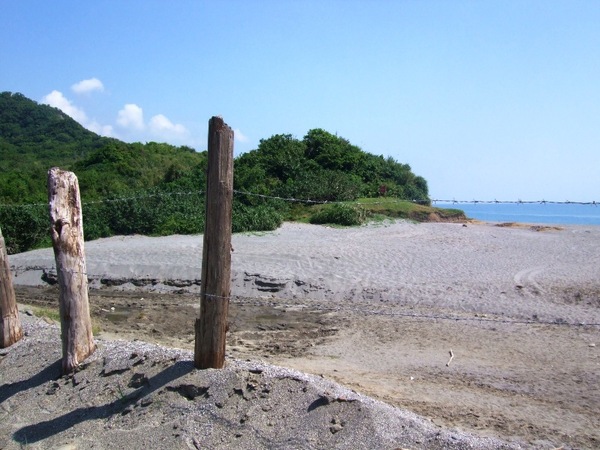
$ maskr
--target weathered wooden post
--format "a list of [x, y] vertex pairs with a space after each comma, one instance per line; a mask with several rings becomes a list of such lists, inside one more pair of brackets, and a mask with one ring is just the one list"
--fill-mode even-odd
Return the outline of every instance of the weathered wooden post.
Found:
[[12, 277], [7, 255], [4, 238], [0, 228], [0, 348], [5, 348], [10, 346], [21, 339], [23, 334], [18, 312]]
[[200, 316], [195, 323], [195, 349], [194, 364], [198, 369], [219, 368], [224, 367], [231, 277], [231, 252], [233, 177], [233, 150], [234, 134], [231, 128], [225, 124], [221, 117], [212, 117], [209, 122], [205, 231], [204, 235], [201, 283], [201, 295]]
[[62, 370], [65, 374], [73, 372], [82, 362], [95, 351], [96, 346], [93, 338], [88, 296], [88, 284], [84, 251], [84, 241], [81, 204], [77, 177], [72, 173], [54, 167], [48, 171], [48, 192], [52, 242], [55, 256], [59, 291], [59, 308], [61, 323], [62, 353]]

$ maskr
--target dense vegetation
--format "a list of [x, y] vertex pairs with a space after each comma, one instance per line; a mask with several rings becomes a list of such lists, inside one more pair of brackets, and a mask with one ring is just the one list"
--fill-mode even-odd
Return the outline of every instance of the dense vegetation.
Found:
[[[101, 137], [87, 130], [67, 115], [53, 107], [38, 104], [22, 95], [3, 92], [0, 96], [0, 225], [11, 253], [49, 244], [46, 182], [48, 168], [55, 166], [74, 171], [78, 177], [82, 197], [86, 240], [121, 233], [165, 234], [171, 232], [200, 232], [203, 228], [203, 198], [199, 193], [203, 189], [206, 155], [188, 147], [177, 147], [163, 143], [129, 144], [110, 138]], [[182, 192], [194, 192], [186, 195], [174, 195]]]
[[[14, 253], [48, 244], [46, 174], [49, 167], [56, 166], [75, 172], [79, 178], [87, 240], [118, 234], [164, 235], [178, 233], [201, 233], [204, 228], [204, 200], [206, 153], [162, 143], [125, 143], [115, 139], [101, 137], [87, 130], [58, 109], [32, 101], [22, 95], [5, 92], [0, 94], [0, 226], [6, 239], [9, 252]], [[233, 231], [271, 230], [277, 228], [283, 220], [307, 215], [306, 205], [312, 202], [353, 201], [360, 197], [377, 197], [383, 189], [388, 197], [428, 203], [427, 182], [422, 178], [413, 174], [409, 166], [384, 157], [366, 153], [346, 140], [321, 129], [313, 129], [300, 139], [284, 134], [261, 140], [257, 149], [235, 159]], [[366, 213], [360, 208], [340, 205], [321, 207], [309, 214], [308, 220], [315, 222], [355, 223], [364, 220]], [[297, 203], [276, 198], [299, 199]]]
[[18, 93], [2, 92], [0, 96], [0, 204], [45, 202], [47, 198], [46, 187], [46, 176], [48, 168], [57, 166], [77, 172], [83, 197], [88, 200], [98, 199], [128, 191], [151, 188], [165, 181], [171, 181], [192, 170], [206, 159], [189, 147], [176, 147], [166, 144], [149, 143], [144, 145], [139, 143], [127, 144], [115, 139], [102, 137], [87, 130], [63, 112], [47, 105], [40, 105]]
[[250, 190], [253, 192], [290, 198], [309, 199], [323, 201], [336, 201], [351, 200], [361, 197], [375, 197], [379, 195], [381, 186], [385, 186], [386, 195], [398, 198], [428, 203], [428, 192], [426, 180], [412, 173], [410, 166], [396, 162], [393, 158], [386, 158], [369, 154], [342, 138], [321, 129], [314, 129], [309, 131], [301, 141], [290, 135], [276, 135], [260, 142], [258, 149], [242, 155], [236, 160], [235, 175], [237, 188]]

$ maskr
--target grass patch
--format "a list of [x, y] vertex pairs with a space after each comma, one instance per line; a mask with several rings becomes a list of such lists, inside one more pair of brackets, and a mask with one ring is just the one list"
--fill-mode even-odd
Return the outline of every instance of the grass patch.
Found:
[[37, 317], [43, 318], [47, 318], [53, 321], [60, 323], [60, 314], [58, 309], [49, 308], [43, 307], [32, 306], [28, 308], [30, 308], [33, 314]]
[[92, 318], [92, 333], [95, 337], [96, 336], [100, 334], [102, 330], [100, 324]]
[[337, 203], [329, 205], [325, 205], [314, 213], [310, 218], [310, 223], [317, 224], [325, 224], [347, 226], [355, 226], [363, 224], [367, 218], [367, 211], [359, 206], [348, 203]]
[[[27, 309], [31, 311], [34, 316], [41, 318], [45, 318], [60, 324], [60, 314], [58, 309], [44, 307], [34, 306], [27, 305]], [[101, 327], [99, 323], [92, 317], [92, 331], [93, 335], [97, 335], [101, 333]]]
[[359, 205], [373, 215], [380, 215], [391, 218], [414, 220], [418, 222], [441, 221], [458, 221], [467, 220], [463, 211], [458, 209], [449, 209], [432, 207], [394, 198], [384, 197], [378, 198], [364, 198], [358, 199], [355, 203]]
[[361, 198], [355, 201], [316, 205], [308, 205], [296, 204], [291, 207], [286, 218], [288, 220], [306, 223], [314, 223], [347, 226], [354, 226], [369, 222], [384, 224], [387, 220], [403, 219], [418, 222], [460, 222], [468, 219], [462, 210], [454, 209], [438, 208], [389, 197], [381, 197], [379, 198]]

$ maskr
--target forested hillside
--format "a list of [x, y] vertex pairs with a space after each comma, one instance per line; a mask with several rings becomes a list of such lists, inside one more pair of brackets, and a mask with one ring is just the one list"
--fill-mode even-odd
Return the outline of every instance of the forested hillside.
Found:
[[[0, 224], [10, 252], [17, 252], [47, 244], [46, 173], [50, 167], [57, 166], [75, 172], [78, 177], [82, 197], [86, 239], [133, 233], [156, 235], [179, 233], [202, 233], [204, 225], [204, 200], [206, 153], [162, 143], [125, 143], [116, 139], [101, 137], [89, 131], [58, 109], [37, 103], [17, 93], [3, 92], [0, 96]], [[362, 197], [378, 197], [383, 191], [386, 196], [428, 204], [427, 182], [412, 172], [409, 166], [387, 158], [366, 153], [345, 139], [321, 129], [312, 129], [301, 140], [286, 133], [261, 140], [257, 149], [241, 155], [234, 161], [234, 196], [233, 231], [274, 229], [303, 203], [352, 201]], [[334, 215], [356, 216], [356, 207], [339, 207]], [[341, 220], [333, 218], [333, 222], [352, 223], [346, 216]], [[284, 201], [278, 198], [295, 199], [299, 202]]]
[[102, 137], [86, 129], [59, 109], [37, 103], [18, 93], [2, 92], [0, 96], [0, 203], [5, 204], [46, 201], [46, 173], [49, 168], [55, 166], [75, 171], [78, 176], [83, 197], [89, 200], [126, 191], [153, 187], [173, 177], [194, 169], [204, 158], [189, 147], [176, 147], [166, 144], [127, 144], [115, 139]]
[[258, 149], [242, 155], [236, 159], [236, 183], [239, 187], [261, 193], [289, 197], [327, 201], [353, 200], [360, 197], [375, 197], [380, 195], [380, 190], [383, 186], [388, 196], [424, 203], [428, 203], [428, 192], [426, 180], [414, 174], [409, 165], [397, 162], [391, 157], [376, 156], [365, 152], [345, 139], [321, 129], [312, 129], [300, 140], [288, 134], [276, 135], [260, 141]]

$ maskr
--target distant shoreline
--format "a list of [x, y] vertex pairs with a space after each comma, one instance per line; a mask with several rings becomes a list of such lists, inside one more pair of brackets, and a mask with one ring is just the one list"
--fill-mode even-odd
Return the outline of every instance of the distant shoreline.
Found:
[[[491, 434], [502, 439], [552, 442], [552, 447], [593, 448], [599, 438], [597, 376], [597, 371], [600, 318], [600, 226], [498, 226], [488, 223], [418, 223], [400, 220], [357, 227], [340, 228], [287, 222], [273, 232], [235, 234], [232, 241], [231, 332], [228, 347], [235, 358], [268, 358], [268, 362], [323, 376], [363, 393], [431, 418], [436, 425]], [[119, 236], [87, 242], [85, 246], [93, 308], [106, 319], [115, 307], [111, 331], [136, 338], [176, 339], [187, 349], [193, 345], [194, 318], [198, 314], [203, 235], [176, 235], [163, 237]], [[50, 273], [55, 264], [52, 248], [11, 255], [10, 262], [15, 271], [14, 281], [25, 300], [43, 297], [48, 305], [56, 305], [56, 293], [24, 289], [28, 284], [39, 285], [43, 271]], [[116, 419], [128, 420], [147, 410], [142, 405]], [[26, 431], [37, 431], [35, 417], [22, 420]], [[229, 397], [248, 407], [243, 393], [261, 393], [260, 388]], [[334, 415], [330, 414], [324, 421], [326, 438], [334, 435], [329, 432]], [[314, 409], [355, 406], [359, 403], [333, 403]], [[192, 404], [174, 390], [160, 396], [182, 400]], [[303, 403], [303, 415], [318, 397], [316, 393]], [[155, 375], [148, 366], [135, 366], [149, 379]], [[36, 397], [48, 389], [48, 384], [31, 391]], [[61, 386], [64, 398], [79, 399]], [[46, 360], [56, 362], [58, 345]], [[190, 379], [182, 378], [177, 385], [194, 385]], [[39, 365], [29, 369], [32, 375], [46, 367]], [[200, 395], [196, 401], [209, 402], [214, 398]], [[132, 350], [124, 354], [124, 361], [131, 361]], [[355, 426], [335, 434], [339, 439]], [[22, 429], [7, 424], [9, 432]], [[128, 386], [131, 371], [121, 386]], [[19, 398], [19, 406], [32, 404]], [[20, 415], [33, 409], [22, 407]], [[222, 412], [236, 409], [216, 408]]]
[[560, 204], [552, 203], [484, 203], [480, 202], [466, 203], [436, 203], [432, 206], [446, 208], [450, 207], [462, 210], [468, 218], [492, 223], [515, 222], [529, 224], [558, 225], [600, 225], [600, 205], [589, 204], [565, 203]]
[[[232, 295], [245, 297], [300, 298], [340, 301], [379, 301], [410, 306], [416, 303], [431, 307], [491, 314], [505, 314], [519, 319], [534, 317], [551, 321], [559, 316], [571, 322], [586, 322], [593, 316], [600, 322], [597, 310], [583, 312], [560, 301], [556, 304], [547, 303], [549, 296], [560, 300], [565, 290], [584, 289], [597, 283], [598, 267], [594, 261], [600, 252], [600, 228], [584, 226], [524, 226], [498, 227], [491, 224], [414, 223], [399, 221], [391, 224], [341, 228], [285, 222], [278, 230], [262, 234], [237, 234], [233, 236], [232, 271]], [[164, 237], [118, 236], [86, 242], [86, 259], [90, 288], [107, 288], [121, 290], [144, 290], [156, 292], [199, 292], [203, 244], [201, 235], [176, 235]], [[46, 285], [42, 278], [51, 279], [55, 264], [52, 248], [11, 255], [10, 262], [15, 272], [15, 285], [32, 286]], [[533, 268], [537, 271], [536, 285], [544, 286], [544, 302], [535, 296], [522, 298], [522, 289], [515, 289], [515, 276]], [[497, 300], [499, 295], [506, 299], [501, 304]]]

